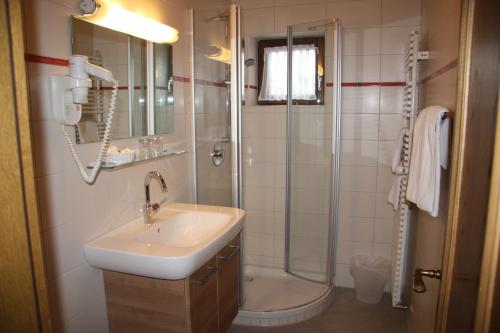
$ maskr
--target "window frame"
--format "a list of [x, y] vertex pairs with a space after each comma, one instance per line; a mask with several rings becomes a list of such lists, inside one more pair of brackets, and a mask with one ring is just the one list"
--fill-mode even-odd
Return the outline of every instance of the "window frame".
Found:
[[[318, 49], [316, 61], [317, 64], [316, 69], [316, 100], [293, 99], [292, 104], [297, 105], [324, 105], [325, 78], [324, 71], [320, 81], [319, 79], [318, 68], [320, 65], [324, 70], [325, 58], [324, 48], [325, 42], [324, 36], [319, 36], [317, 37], [307, 37], [293, 38], [294, 45], [302, 45], [306, 44], [313, 45]], [[259, 96], [261, 89], [263, 76], [264, 62], [264, 49], [272, 47], [287, 46], [287, 38], [278, 38], [276, 39], [263, 39], [258, 41], [258, 68], [257, 101], [257, 105], [286, 105], [288, 101], [263, 101], [259, 100]]]

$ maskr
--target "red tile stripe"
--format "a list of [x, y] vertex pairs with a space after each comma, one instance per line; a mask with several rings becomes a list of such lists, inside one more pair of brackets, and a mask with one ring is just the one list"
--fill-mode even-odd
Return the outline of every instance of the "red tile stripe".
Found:
[[221, 82], [217, 82], [205, 80], [200, 79], [196, 79], [194, 80], [195, 84], [196, 84], [208, 86], [224, 87], [225, 89], [226, 85], [225, 84]]
[[[26, 53], [25, 56], [25, 61], [35, 63], [39, 63], [62, 66], [68, 66], [69, 64], [68, 60], [31, 54]], [[371, 86], [394, 87], [404, 87], [406, 82], [343, 82], [342, 87], [366, 87]], [[422, 80], [422, 84], [432, 79], [457, 66], [457, 58], [453, 61], [441, 69]], [[195, 79], [195, 84], [209, 86], [222, 87], [222, 88], [226, 87], [225, 83], [199, 79]], [[192, 80], [188, 77], [174, 76], [173, 79], [178, 82], [188, 83]], [[259, 88], [256, 85], [246, 84], [244, 88], [255, 89]], [[333, 82], [327, 82], [325, 87], [333, 87]], [[121, 90], [128, 89], [126, 86], [121, 86], [117, 89]], [[136, 86], [135, 89], [139, 89]]]
[[[402, 87], [406, 86], [406, 82], [342, 82], [342, 86], [345, 87], [368, 87], [372, 86], [391, 87]], [[331, 82], [327, 82], [325, 87], [333, 87], [333, 83]]]
[[458, 59], [456, 58], [441, 68], [436, 71], [432, 73], [428, 76], [421, 80], [420, 83], [424, 84], [430, 81], [431, 80], [436, 78], [442, 75], [452, 69], [456, 68], [458, 64]]
[[[118, 86], [118, 90], [127, 90], [130, 88], [127, 86]], [[158, 90], [167, 90], [167, 87], [162, 86], [158, 86], [154, 88]], [[114, 88], [110, 86], [105, 86], [100, 88], [103, 90], [111, 90]], [[148, 87], [135, 86], [134, 85], [134, 90], [148, 89], [146, 88]]]
[[26, 53], [25, 56], [25, 62], [40, 63], [53, 65], [62, 66], [69, 66], [69, 61], [66, 59], [62, 59], [56, 58], [37, 55]]
[[191, 81], [189, 77], [173, 76], [174, 81], [187, 83]]

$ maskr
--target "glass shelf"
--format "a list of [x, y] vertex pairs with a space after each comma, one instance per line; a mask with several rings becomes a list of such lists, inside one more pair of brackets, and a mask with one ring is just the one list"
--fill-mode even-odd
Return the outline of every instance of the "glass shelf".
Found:
[[[184, 154], [188, 152], [187, 150], [179, 149], [168, 149], [163, 151], [161, 155], [153, 158], [143, 159], [138, 158], [131, 162], [119, 164], [107, 163], [102, 163], [100, 170], [103, 171], [112, 171], [121, 169], [140, 164], [148, 162], [153, 161], [159, 160], [164, 158], [176, 156]], [[92, 169], [93, 163], [87, 166], [88, 169]]]

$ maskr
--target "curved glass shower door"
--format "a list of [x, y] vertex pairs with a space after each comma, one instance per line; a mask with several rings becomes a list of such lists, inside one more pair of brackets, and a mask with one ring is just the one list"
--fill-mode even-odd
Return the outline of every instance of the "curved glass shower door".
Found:
[[338, 85], [340, 72], [335, 69], [340, 67], [340, 59], [333, 51], [338, 50], [339, 22], [321, 22], [289, 26], [287, 60], [288, 69], [287, 114], [287, 177], [286, 220], [286, 245], [285, 270], [289, 273], [301, 278], [331, 285], [333, 276], [334, 244], [334, 231], [336, 211], [337, 175], [338, 165], [335, 152], [339, 150], [336, 129], [339, 119], [336, 107], [340, 90]]

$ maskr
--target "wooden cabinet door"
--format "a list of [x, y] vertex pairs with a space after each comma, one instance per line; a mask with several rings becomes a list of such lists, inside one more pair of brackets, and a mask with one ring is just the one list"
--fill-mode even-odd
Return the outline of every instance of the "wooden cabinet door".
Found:
[[239, 304], [239, 266], [240, 248], [239, 235], [222, 250], [221, 250], [217, 256], [218, 280], [218, 295], [219, 317], [219, 332], [223, 333], [227, 331], [238, 312]]
[[217, 291], [217, 268], [215, 258], [210, 260], [197, 271], [190, 276], [189, 281], [190, 318], [191, 333], [218, 333], [218, 314]]

